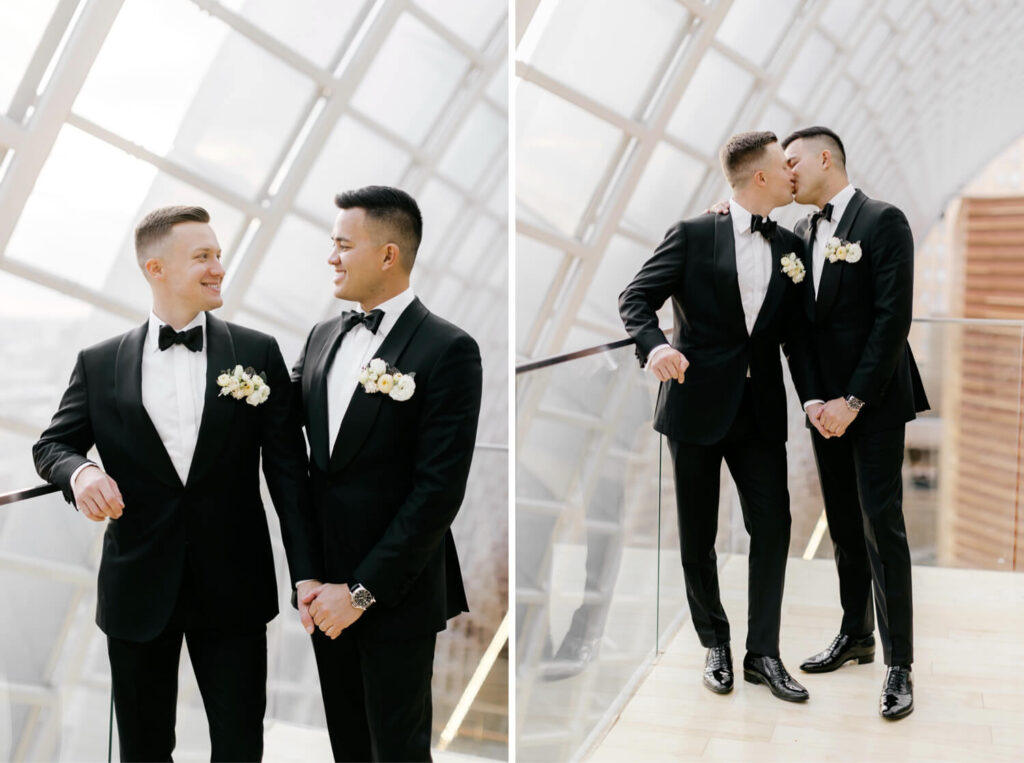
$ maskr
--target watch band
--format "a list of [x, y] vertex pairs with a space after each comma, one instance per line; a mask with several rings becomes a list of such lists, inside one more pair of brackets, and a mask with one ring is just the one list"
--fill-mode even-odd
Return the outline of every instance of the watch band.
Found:
[[358, 609], [365, 610], [375, 603], [375, 599], [367, 588], [356, 582], [355, 584], [350, 586], [350, 593], [352, 605]]
[[845, 398], [845, 402], [849, 409], [854, 412], [859, 412], [864, 405], [864, 402], [858, 398], [852, 395], [847, 395]]

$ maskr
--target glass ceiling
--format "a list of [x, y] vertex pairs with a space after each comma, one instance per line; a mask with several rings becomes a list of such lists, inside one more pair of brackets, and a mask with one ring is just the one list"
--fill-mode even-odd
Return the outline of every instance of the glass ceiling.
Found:
[[[507, 76], [508, 3], [501, 0], [301, 0], [285, 3], [274, 0], [0, 0], [0, 392], [0, 493], [37, 484], [29, 449], [56, 407], [79, 349], [142, 322], [149, 308], [148, 291], [135, 263], [131, 233], [137, 221], [154, 206], [193, 202], [209, 208], [228, 272], [221, 316], [275, 334], [290, 365], [312, 324], [347, 308], [333, 298], [327, 259], [336, 192], [372, 183], [401, 186], [419, 200], [426, 224], [412, 286], [430, 309], [469, 330], [481, 345], [486, 383], [478, 440], [483, 445], [507, 443], [508, 375]], [[493, 548], [505, 547], [505, 499], [483, 507], [503, 518], [479, 517], [492, 535], [476, 560], [472, 548], [460, 547], [467, 570], [496, 590]], [[476, 612], [469, 654], [449, 646], [465, 664], [449, 682], [457, 695], [505, 612]], [[504, 456], [476, 458], [474, 479], [504, 485], [507, 469]], [[60, 654], [61, 643], [38, 645], [49, 654]], [[0, 539], [11, 531], [0, 512]], [[480, 540], [480, 528], [466, 529], [462, 533]]]
[[[859, 0], [707, 0], [539, 0], [527, 19], [517, 18], [517, 28], [524, 29], [515, 53], [517, 260], [516, 348], [519, 359], [542, 357], [623, 336], [616, 297], [675, 220], [696, 214], [729, 194], [717, 161], [718, 148], [732, 132], [770, 128], [782, 138], [795, 127], [830, 124], [846, 142], [852, 181], [868, 193], [903, 207], [919, 240], [938, 218], [947, 200], [995, 154], [1024, 132], [1024, 5], [1006, 0]], [[805, 212], [795, 204], [776, 215], [790, 224]]]

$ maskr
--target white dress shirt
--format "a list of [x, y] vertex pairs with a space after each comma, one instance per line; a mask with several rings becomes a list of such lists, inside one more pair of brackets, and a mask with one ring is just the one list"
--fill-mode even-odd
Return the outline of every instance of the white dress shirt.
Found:
[[[201, 325], [203, 332], [203, 349], [195, 353], [179, 343], [161, 351], [158, 344], [160, 327], [166, 323], [151, 312], [142, 352], [141, 367], [142, 403], [158, 434], [182, 483], [186, 483], [195, 450], [204, 407], [207, 365], [207, 352], [206, 313], [201, 311], [182, 331]], [[83, 468], [96, 464], [89, 462], [76, 469], [71, 478], [72, 486]]]
[[375, 334], [361, 324], [356, 325], [344, 336], [327, 373], [327, 394], [329, 446], [332, 451], [343, 419], [358, 384], [358, 379], [362, 367], [372, 360], [401, 315], [415, 299], [413, 291], [409, 288], [376, 307], [385, 313]]
[[[744, 208], [734, 199], [730, 199], [729, 206], [733, 228], [738, 285], [748, 335], [752, 332], [766, 295], [772, 271], [772, 256], [770, 242], [760, 233], [753, 233], [750, 229], [752, 213]], [[669, 344], [658, 345], [650, 354], [649, 361], [653, 361], [662, 350], [670, 348]], [[746, 375], [750, 377], [749, 367]]]
[[829, 201], [833, 206], [831, 222], [822, 218], [818, 220], [816, 235], [814, 241], [812, 256], [813, 280], [815, 295], [817, 294], [825, 260], [824, 253], [825, 246], [829, 239], [834, 236], [840, 221], [855, 192], [853, 185], [848, 184]]

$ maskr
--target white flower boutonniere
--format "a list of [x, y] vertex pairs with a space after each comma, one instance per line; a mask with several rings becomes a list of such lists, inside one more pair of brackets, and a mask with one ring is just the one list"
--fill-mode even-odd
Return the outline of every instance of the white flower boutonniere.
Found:
[[852, 243], [835, 237], [831, 237], [825, 245], [824, 255], [830, 263], [834, 263], [838, 261], [842, 261], [853, 264], [859, 261], [862, 256], [862, 251], [859, 243]]
[[251, 367], [244, 368], [240, 365], [236, 365], [233, 369], [226, 370], [217, 377], [217, 384], [222, 388], [219, 396], [230, 395], [237, 400], [245, 399], [250, 406], [258, 406], [267, 400], [271, 391], [266, 382], [266, 375], [262, 372], [258, 373]]
[[367, 394], [382, 393], [399, 402], [409, 400], [415, 391], [414, 373], [404, 374], [388, 364], [380, 358], [375, 358], [362, 368], [359, 377], [359, 383]]
[[805, 279], [805, 267], [801, 259], [797, 258], [795, 253], [791, 252], [786, 254], [781, 258], [782, 272], [789, 277], [797, 285]]

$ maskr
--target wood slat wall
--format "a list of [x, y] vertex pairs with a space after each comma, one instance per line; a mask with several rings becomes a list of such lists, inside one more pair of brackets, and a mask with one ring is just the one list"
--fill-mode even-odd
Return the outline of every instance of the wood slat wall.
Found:
[[[944, 460], [951, 483], [945, 493], [942, 549], [946, 563], [983, 569], [1024, 570], [1024, 449], [1022, 445], [1022, 338], [1020, 329], [966, 327], [949, 331], [951, 368], [945, 378], [948, 392], [946, 454]], [[956, 237], [960, 249], [951, 278], [957, 278], [963, 318], [1024, 319], [1024, 197], [1004, 198], [963, 198]]]

